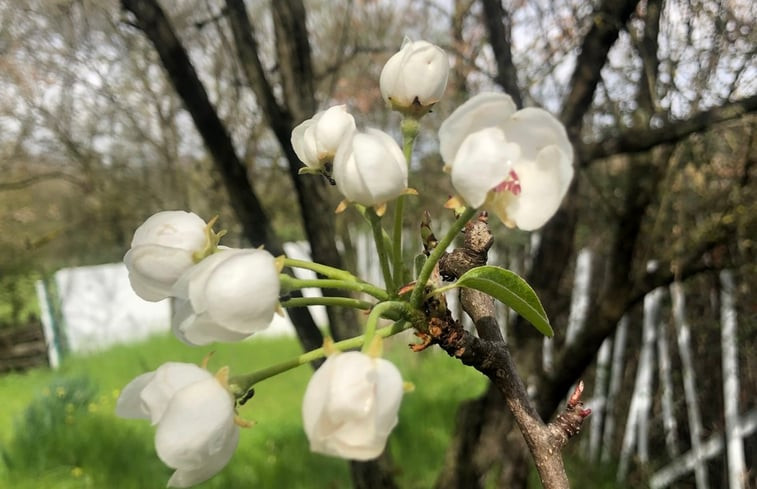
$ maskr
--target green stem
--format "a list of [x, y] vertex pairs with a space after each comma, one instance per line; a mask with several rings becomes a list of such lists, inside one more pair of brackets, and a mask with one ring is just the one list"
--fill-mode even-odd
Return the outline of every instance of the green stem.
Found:
[[371, 311], [366, 322], [365, 331], [363, 335], [365, 339], [363, 350], [365, 353], [366, 348], [370, 347], [371, 341], [375, 337], [378, 322], [380, 318], [384, 316], [389, 311], [400, 311], [409, 309], [407, 302], [390, 301], [378, 303]]
[[[394, 276], [395, 285], [399, 287], [403, 284], [405, 280], [403, 271], [404, 267], [402, 249], [402, 238], [405, 195], [401, 195], [395, 200], [392, 257], [393, 260], [392, 269]], [[418, 133], [419, 123], [417, 119], [410, 117], [404, 117], [401, 123], [401, 131], [403, 135], [403, 152], [408, 168], [410, 168], [414, 143]]]
[[281, 306], [285, 308], [296, 307], [301, 307], [315, 305], [332, 306], [352, 308], [365, 310], [369, 310], [375, 305], [372, 303], [356, 299], [341, 297], [298, 297], [290, 299], [281, 302]]
[[[321, 347], [280, 363], [256, 371], [249, 374], [233, 377], [229, 382], [231, 392], [238, 398], [242, 396], [256, 384], [269, 378], [326, 356], [328, 351], [334, 350], [341, 351], [359, 347], [365, 343], [365, 334], [335, 343], [328, 348]], [[400, 321], [392, 325], [376, 330], [373, 336], [385, 338], [399, 333], [411, 327], [413, 323], [406, 321]]]
[[284, 258], [284, 265], [290, 267], [307, 269], [316, 272], [316, 273], [329, 278], [350, 281], [354, 281], [359, 280], [353, 274], [345, 270], [305, 260], [301, 260], [290, 258]]
[[477, 209], [473, 208], [466, 208], [443, 237], [432, 251], [422, 268], [417, 280], [410, 299], [410, 303], [414, 308], [419, 309], [422, 305], [425, 294], [425, 286], [432, 273], [435, 266], [445, 252], [450, 243], [455, 239], [468, 221], [476, 214]]
[[389, 260], [386, 251], [380, 217], [376, 214], [375, 209], [371, 208], [366, 210], [372, 229], [375, 243], [387, 291], [392, 295], [396, 294], [396, 290], [393, 281], [391, 271], [389, 265]]
[[327, 279], [299, 279], [286, 274], [280, 274], [281, 292], [287, 292], [293, 290], [298, 290], [304, 288], [326, 288], [356, 291], [363, 292], [372, 296], [381, 301], [388, 300], [389, 296], [386, 291], [374, 285], [362, 281]]
[[403, 271], [402, 236], [404, 208], [405, 195], [401, 195], [395, 200], [394, 219], [393, 237], [392, 246], [392, 269], [396, 284], [399, 288], [404, 282]]

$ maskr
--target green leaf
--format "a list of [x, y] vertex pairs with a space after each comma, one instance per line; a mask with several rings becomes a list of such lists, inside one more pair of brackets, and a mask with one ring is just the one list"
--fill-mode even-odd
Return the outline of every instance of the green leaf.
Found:
[[554, 333], [550, 325], [549, 320], [539, 299], [534, 291], [526, 281], [514, 272], [495, 266], [482, 266], [470, 270], [464, 274], [457, 280], [456, 285], [481, 291], [510, 307], [528, 321], [540, 332], [548, 337], [552, 337]]

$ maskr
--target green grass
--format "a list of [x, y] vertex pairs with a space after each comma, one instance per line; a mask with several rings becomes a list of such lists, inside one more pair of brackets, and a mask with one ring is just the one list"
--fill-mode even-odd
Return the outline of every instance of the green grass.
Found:
[[[146, 421], [116, 419], [113, 410], [119, 389], [135, 376], [168, 361], [200, 362], [209, 349], [190, 348], [169, 337], [156, 337], [144, 343], [117, 347], [101, 354], [67, 358], [59, 370], [38, 369], [22, 374], [11, 374], [0, 378], [0, 455], [0, 487], [31, 489], [42, 487], [53, 489], [114, 487], [128, 489], [164, 487], [171, 471], [156, 458], [153, 446], [153, 430]], [[239, 448], [229, 465], [213, 479], [196, 487], [217, 489], [238, 487], [337, 488], [350, 487], [347, 463], [341, 460], [310, 453], [301, 425], [301, 399], [311, 371], [304, 366], [261, 383], [256, 389], [256, 396], [239, 410], [243, 418], [256, 421], [255, 426], [242, 432]], [[386, 342], [385, 353], [402, 371], [405, 379], [415, 384], [415, 391], [406, 395], [400, 413], [400, 423], [389, 439], [401, 488], [430, 488], [443, 462], [444, 451], [453, 426], [457, 403], [480, 393], [486, 384], [481, 376], [438, 351], [413, 354], [406, 349], [407, 339]], [[293, 339], [257, 339], [249, 342], [214, 346], [215, 353], [210, 362], [210, 370], [229, 364], [232, 374], [245, 373], [300, 353], [299, 345]]]

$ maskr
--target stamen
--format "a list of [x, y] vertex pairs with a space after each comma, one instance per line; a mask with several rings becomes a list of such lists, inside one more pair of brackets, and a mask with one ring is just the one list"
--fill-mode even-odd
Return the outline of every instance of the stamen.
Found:
[[506, 180], [494, 187], [494, 192], [508, 191], [517, 196], [521, 193], [521, 188], [518, 175], [514, 170], [511, 170]]

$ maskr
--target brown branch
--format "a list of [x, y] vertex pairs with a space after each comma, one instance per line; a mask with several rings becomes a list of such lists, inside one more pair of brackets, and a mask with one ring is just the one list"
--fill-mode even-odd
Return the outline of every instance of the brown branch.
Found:
[[51, 171], [30, 176], [19, 180], [13, 181], [0, 182], [0, 191], [6, 191], [23, 189], [36, 184], [49, 180], [62, 180], [82, 188], [86, 188], [86, 184], [81, 180], [72, 175], [62, 171]]
[[592, 26], [583, 41], [573, 74], [570, 81], [570, 90], [563, 104], [561, 119], [565, 125], [572, 140], [577, 141], [581, 130], [583, 117], [591, 106], [596, 88], [601, 78], [601, 70], [606, 62], [609, 51], [617, 39], [620, 32], [628, 21], [639, 0], [603, 0], [594, 14]]
[[258, 54], [258, 45], [253, 33], [253, 29], [249, 19], [247, 10], [243, 0], [226, 0], [227, 18], [232, 31], [239, 60], [250, 87], [251, 87], [262, 110], [264, 117], [279, 140], [284, 133], [288, 137], [292, 127], [292, 116], [277, 101], [272, 87], [267, 78]]
[[[563, 463], [561, 451], [571, 437], [579, 432], [583, 419], [591, 413], [580, 409], [580, 391], [575, 393], [564, 412], [553, 423], [544, 423], [529, 396], [508, 348], [503, 340], [496, 320], [493, 299], [477, 291], [463, 290], [462, 299], [465, 310], [474, 321], [479, 337], [467, 332], [458, 321], [453, 320], [450, 313], [445, 307], [429, 303], [430, 317], [427, 333], [432, 343], [438, 344], [450, 355], [485, 374], [501, 392], [509, 409], [513, 415], [533, 457], [543, 485], [548, 489], [568, 488], [569, 484]], [[464, 246], [445, 256], [440, 265], [440, 275], [455, 278], [468, 269], [486, 262], [486, 254], [492, 243], [492, 237], [486, 222], [486, 216], [482, 215], [479, 219], [466, 224]]]
[[599, 142], [580, 145], [576, 148], [582, 161], [586, 164], [596, 160], [619, 154], [643, 152], [660, 145], [678, 141], [694, 133], [705, 130], [713, 125], [742, 117], [743, 115], [757, 112], [757, 95], [732, 102], [695, 114], [684, 120], [670, 121], [658, 128], [648, 129], [627, 129], [616, 136], [604, 139]]
[[484, 21], [497, 66], [497, 72], [494, 79], [512, 98], [518, 108], [523, 106], [523, 100], [518, 83], [517, 70], [513, 62], [511, 48], [510, 18], [508, 14], [503, 7], [501, 0], [482, 0], [483, 13]]
[[288, 109], [296, 121], [300, 121], [312, 116], [316, 112], [314, 77], [308, 33], [306, 25], [306, 13], [302, 0], [279, 0], [271, 4], [273, 16], [276, 44], [277, 58], [283, 94]]

